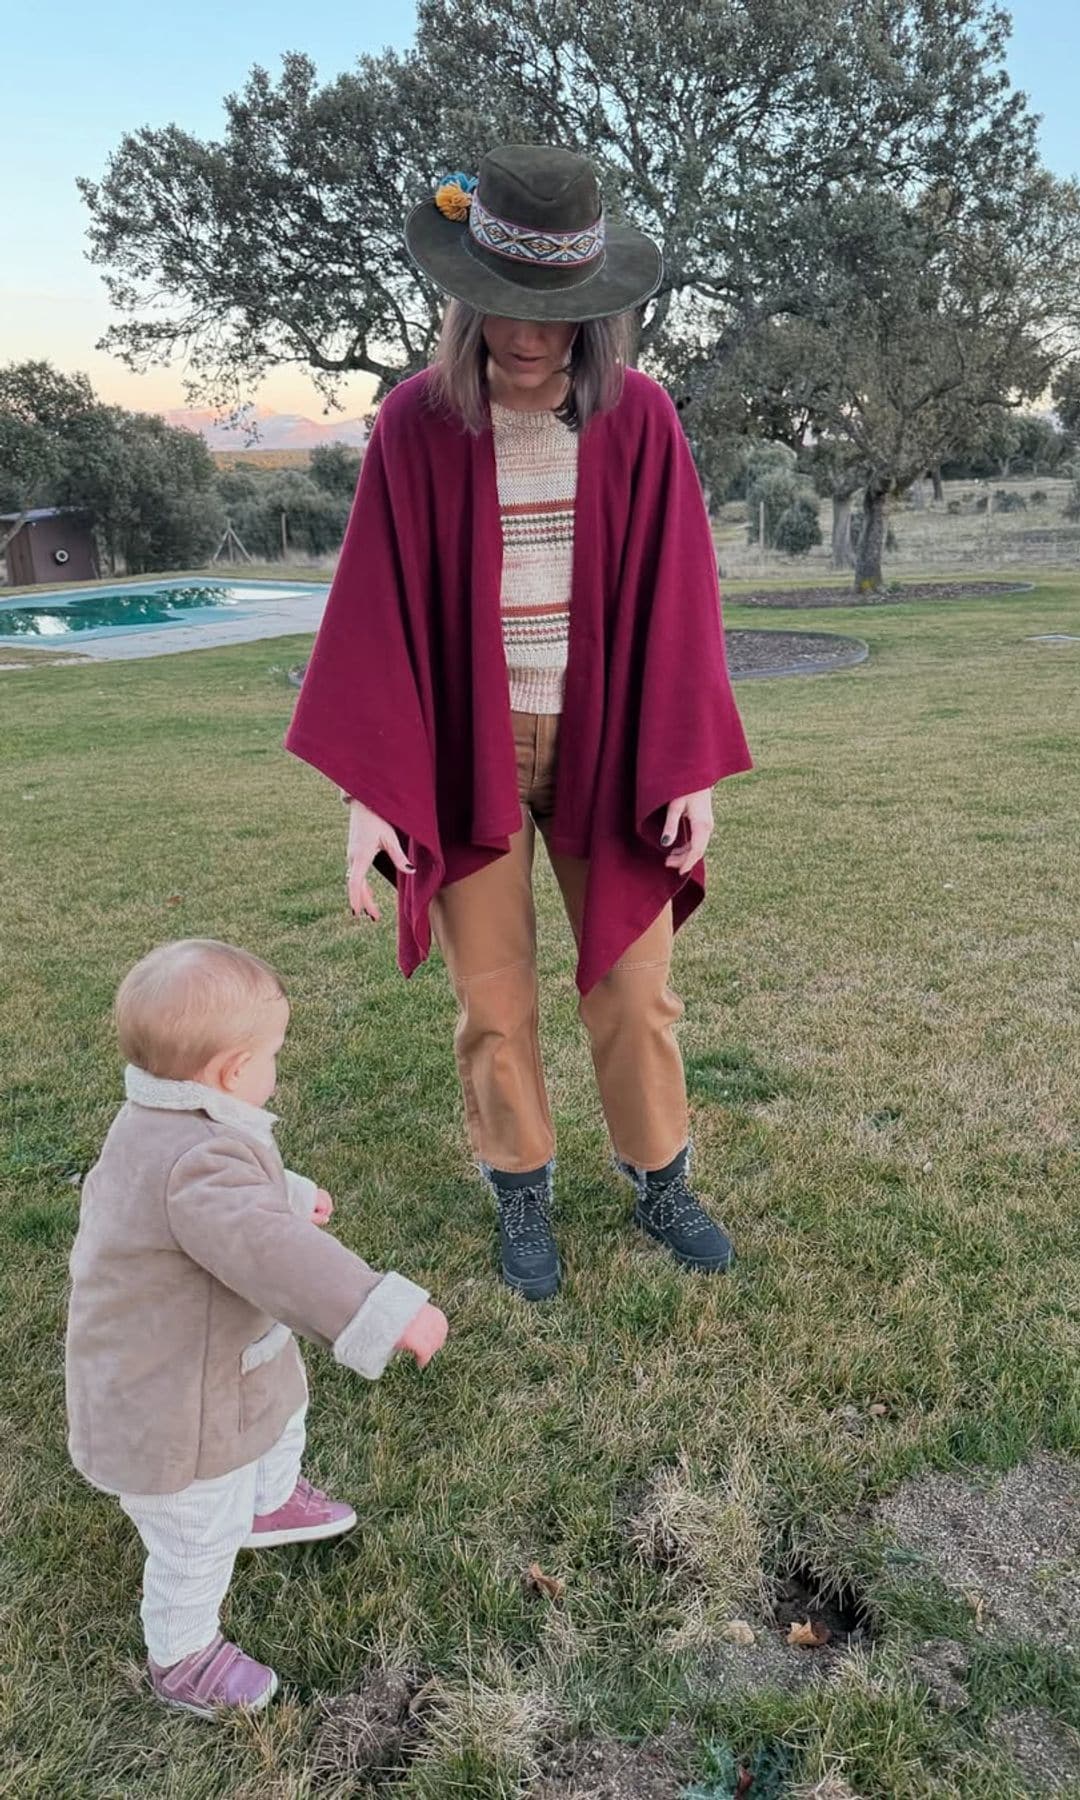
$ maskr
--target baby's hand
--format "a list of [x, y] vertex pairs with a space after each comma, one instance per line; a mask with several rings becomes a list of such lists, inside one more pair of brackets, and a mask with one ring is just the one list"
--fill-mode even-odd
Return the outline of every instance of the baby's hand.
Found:
[[397, 1349], [407, 1351], [414, 1356], [419, 1367], [424, 1368], [445, 1342], [448, 1334], [448, 1322], [441, 1310], [430, 1304], [425, 1304], [396, 1345]]
[[330, 1195], [326, 1190], [318, 1189], [311, 1217], [311, 1222], [318, 1226], [326, 1225], [334, 1211], [334, 1204]]

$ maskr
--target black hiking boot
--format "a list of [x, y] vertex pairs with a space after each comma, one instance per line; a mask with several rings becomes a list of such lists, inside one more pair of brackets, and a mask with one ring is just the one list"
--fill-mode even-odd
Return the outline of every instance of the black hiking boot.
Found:
[[633, 1220], [642, 1230], [665, 1247], [678, 1263], [687, 1268], [708, 1273], [718, 1273], [727, 1270], [736, 1256], [729, 1236], [704, 1210], [690, 1187], [690, 1152], [687, 1148], [664, 1170], [647, 1173], [617, 1159], [616, 1167], [633, 1184], [636, 1195]]
[[513, 1176], [484, 1166], [483, 1172], [496, 1198], [499, 1218], [502, 1280], [512, 1289], [531, 1301], [550, 1298], [558, 1291], [561, 1275], [558, 1253], [551, 1227], [553, 1163], [529, 1174]]

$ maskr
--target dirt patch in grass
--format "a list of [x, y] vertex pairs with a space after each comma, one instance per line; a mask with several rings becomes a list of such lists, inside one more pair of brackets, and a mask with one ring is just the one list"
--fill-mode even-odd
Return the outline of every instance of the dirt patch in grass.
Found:
[[399, 1772], [416, 1748], [421, 1734], [422, 1691], [419, 1682], [401, 1671], [375, 1671], [366, 1676], [353, 1693], [319, 1703], [319, 1720], [312, 1738], [310, 1766], [314, 1788], [340, 1791], [344, 1785], [371, 1783]]
[[690, 1733], [674, 1725], [662, 1737], [634, 1746], [613, 1739], [582, 1738], [567, 1748], [530, 1792], [530, 1800], [678, 1800], [685, 1790], [695, 1749]]
[[696, 1659], [688, 1677], [693, 1691], [700, 1697], [719, 1695], [751, 1695], [767, 1690], [795, 1694], [835, 1678], [847, 1652], [845, 1647], [830, 1645], [814, 1650], [790, 1647], [782, 1636], [762, 1626], [752, 1644], [718, 1643]]
[[936, 582], [929, 581], [907, 583], [873, 592], [859, 593], [850, 586], [836, 587], [771, 589], [732, 597], [733, 603], [750, 606], [803, 609], [890, 605], [916, 600], [947, 601], [1031, 592], [1034, 586], [1029, 583], [982, 581]]
[[956, 1640], [945, 1638], [925, 1640], [912, 1655], [910, 1669], [914, 1681], [927, 1690], [932, 1703], [939, 1711], [955, 1713], [965, 1710], [969, 1706], [970, 1696], [966, 1681], [970, 1668], [970, 1652]]
[[933, 1571], [950, 1591], [972, 1608], [977, 1626], [987, 1634], [1077, 1651], [1080, 1647], [1080, 1461], [1045, 1453], [999, 1477], [972, 1481], [935, 1473], [910, 1479], [877, 1509], [876, 1518], [918, 1560], [912, 1567]]
[[1017, 1711], [1000, 1713], [990, 1724], [989, 1735], [1011, 1757], [1032, 1794], [1058, 1794], [1075, 1791], [1080, 1784], [1080, 1736], [1052, 1714], [1040, 1708], [1027, 1708]]
[[729, 668], [734, 679], [742, 679], [820, 674], [855, 666], [865, 661], [869, 654], [868, 646], [860, 639], [840, 634], [732, 629], [724, 632]]

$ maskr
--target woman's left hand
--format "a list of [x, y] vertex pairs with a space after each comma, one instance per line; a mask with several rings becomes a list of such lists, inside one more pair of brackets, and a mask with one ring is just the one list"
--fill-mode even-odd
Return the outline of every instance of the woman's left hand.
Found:
[[674, 843], [682, 820], [686, 819], [690, 832], [689, 841], [666, 858], [666, 866], [683, 875], [687, 875], [702, 858], [712, 835], [714, 824], [712, 791], [707, 789], [672, 801], [667, 810], [661, 841], [664, 848]]

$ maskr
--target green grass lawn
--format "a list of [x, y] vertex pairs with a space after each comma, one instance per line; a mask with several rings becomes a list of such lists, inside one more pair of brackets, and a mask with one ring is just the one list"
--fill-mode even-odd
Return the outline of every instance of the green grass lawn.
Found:
[[[809, 615], [729, 609], [729, 624], [854, 631], [872, 646], [866, 666], [829, 678], [747, 683], [739, 690], [758, 770], [719, 791], [710, 902], [681, 938], [677, 966], [701, 1174], [742, 1249], [736, 1274], [713, 1282], [682, 1276], [629, 1233], [576, 1023], [570, 942], [546, 874], [542, 882], [549, 1066], [560, 1137], [560, 1234], [569, 1279], [557, 1304], [529, 1310], [495, 1282], [491, 1212], [463, 1150], [451, 1053], [452, 1001], [435, 964], [405, 985], [394, 971], [392, 930], [357, 927], [343, 905], [343, 811], [332, 789], [280, 749], [303, 641], [1, 676], [0, 1256], [4, 1369], [0, 1793], [23, 1797], [147, 1795], [268, 1800], [343, 1792], [311, 1774], [320, 1698], [349, 1690], [370, 1664], [406, 1664], [439, 1683], [428, 1750], [391, 1790], [403, 1800], [523, 1794], [553, 1735], [578, 1730], [637, 1739], [677, 1718], [705, 1745], [781, 1753], [795, 1783], [837, 1767], [859, 1796], [1021, 1796], [1027, 1791], [981, 1729], [987, 1706], [1037, 1698], [1061, 1715], [1075, 1707], [1080, 1679], [1067, 1658], [979, 1640], [976, 1615], [946, 1593], [902, 1584], [858, 1522], [911, 1471], [998, 1466], [1080, 1443], [1080, 780], [1080, 646], [1037, 648], [1030, 633], [1080, 630], [1080, 585], [1063, 579], [1026, 597]], [[225, 1619], [233, 1635], [282, 1674], [285, 1697], [258, 1726], [208, 1726], [157, 1711], [140, 1688], [139, 1544], [116, 1507], [81, 1484], [66, 1462], [62, 1372], [65, 1265], [77, 1215], [77, 1177], [92, 1163], [121, 1091], [108, 1013], [117, 978], [155, 941], [189, 934], [221, 935], [261, 952], [282, 970], [295, 1007], [277, 1103], [285, 1159], [332, 1190], [343, 1239], [428, 1285], [451, 1317], [452, 1341], [426, 1375], [399, 1364], [369, 1387], [312, 1350], [311, 1473], [358, 1506], [361, 1529], [335, 1550], [273, 1552], [241, 1562]], [[718, 1677], [709, 1656], [729, 1619], [763, 1620], [774, 1580], [793, 1560], [852, 1580], [873, 1610], [877, 1639], [832, 1681], [795, 1692], [741, 1691]], [[930, 1710], [905, 1676], [906, 1646], [933, 1630], [971, 1640], [980, 1705], [958, 1719]], [[567, 1584], [562, 1605], [526, 1595], [520, 1573], [533, 1560]], [[667, 1508], [666, 1554], [650, 1556], [647, 1520]]]

